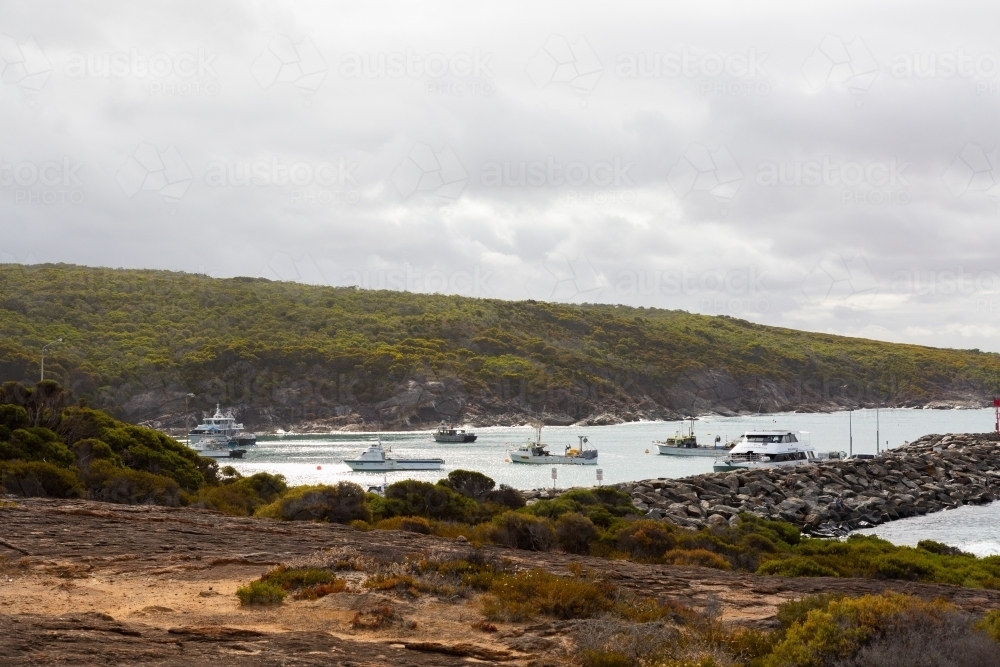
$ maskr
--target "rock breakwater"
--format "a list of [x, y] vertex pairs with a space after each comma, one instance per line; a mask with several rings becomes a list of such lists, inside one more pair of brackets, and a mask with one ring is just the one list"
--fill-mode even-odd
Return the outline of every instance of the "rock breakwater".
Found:
[[[740, 513], [748, 512], [763, 518], [787, 521], [814, 535], [834, 535], [900, 518], [925, 514], [965, 505], [989, 503], [1000, 496], [1000, 435], [992, 433], [929, 435], [872, 459], [835, 460], [796, 466], [708, 474], [677, 479], [661, 478], [615, 485], [630, 495], [635, 505], [649, 517], [693, 528], [734, 523]], [[526, 499], [556, 496], [551, 489], [526, 492]]]

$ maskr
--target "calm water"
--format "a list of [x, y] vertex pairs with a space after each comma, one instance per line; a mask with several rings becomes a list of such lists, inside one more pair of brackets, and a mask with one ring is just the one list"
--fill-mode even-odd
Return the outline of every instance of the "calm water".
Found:
[[[660, 456], [652, 442], [675, 434], [683, 426], [677, 422], [642, 422], [600, 427], [545, 427], [541, 437], [555, 454], [568, 444], [577, 445], [577, 435], [585, 435], [600, 454], [600, 466], [558, 466], [558, 487], [596, 485], [596, 467], [603, 470], [604, 484], [660, 477], [678, 477], [711, 472], [712, 458]], [[389, 483], [408, 478], [435, 481], [455, 469], [476, 470], [515, 488], [528, 489], [552, 485], [551, 467], [505, 463], [507, 450], [519, 446], [534, 435], [529, 427], [495, 427], [475, 430], [480, 438], [472, 444], [435, 444], [429, 432], [383, 432], [383, 444], [397, 457], [440, 457], [446, 461], [441, 471], [404, 471], [387, 474]], [[382, 482], [383, 473], [354, 473], [343, 463], [377, 438], [372, 434], [340, 433], [327, 435], [265, 437], [233, 466], [246, 475], [261, 471], [284, 474], [291, 484], [333, 483], [346, 479], [366, 486]], [[849, 450], [849, 414], [845, 413], [807, 414], [787, 413], [734, 418], [710, 417], [695, 421], [695, 432], [700, 442], [711, 443], [717, 435], [728, 441], [747, 430], [776, 428], [808, 432], [812, 443], [819, 451]], [[993, 409], [969, 410], [929, 410], [895, 409], [878, 411], [880, 448], [895, 447], [929, 433], [982, 432], [994, 430]], [[852, 412], [854, 453], [876, 453], [876, 413], [872, 410]]]
[[1000, 501], [983, 506], [966, 506], [923, 516], [898, 520], [870, 529], [854, 531], [858, 533], [877, 535], [895, 544], [914, 546], [921, 540], [929, 539], [948, 544], [979, 556], [995, 555], [1000, 553]]

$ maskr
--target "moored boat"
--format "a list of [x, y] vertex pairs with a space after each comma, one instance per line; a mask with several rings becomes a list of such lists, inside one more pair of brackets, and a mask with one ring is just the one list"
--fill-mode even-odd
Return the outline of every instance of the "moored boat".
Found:
[[541, 424], [536, 424], [536, 442], [529, 442], [515, 450], [508, 452], [509, 459], [512, 463], [535, 464], [544, 465], [548, 464], [555, 465], [598, 465], [598, 452], [595, 448], [590, 450], [584, 449], [589, 440], [583, 436], [579, 436], [579, 447], [575, 449], [566, 444], [563, 454], [553, 454], [549, 452], [541, 441]]
[[355, 471], [372, 472], [383, 472], [401, 470], [439, 470], [444, 463], [442, 458], [395, 458], [387, 456], [379, 437], [379, 441], [371, 445], [355, 459], [347, 459], [343, 462]]
[[233, 447], [241, 447], [254, 446], [256, 442], [256, 434], [246, 432], [242, 423], [237, 423], [230, 409], [224, 416], [218, 403], [215, 413], [189, 432], [188, 437], [189, 446], [199, 451], [199, 447], [210, 445], [217, 446], [220, 442], [226, 446]]
[[659, 454], [677, 456], [717, 456], [727, 450], [731, 445], [725, 446], [721, 445], [721, 436], [716, 436], [713, 446], [699, 445], [693, 429], [693, 419], [691, 419], [689, 429], [687, 434], [678, 433], [661, 441], [654, 441], [654, 445], [658, 448]]
[[826, 457], [820, 456], [811, 445], [799, 440], [800, 432], [771, 430], [767, 431], [747, 431], [728, 453], [716, 460], [712, 468], [717, 472], [737, 470], [791, 466], [814, 463]]
[[434, 441], [442, 443], [466, 443], [475, 442], [478, 436], [474, 433], [467, 432], [465, 429], [457, 429], [442, 422], [439, 426], [434, 435]]
[[228, 440], [222, 437], [217, 438], [200, 438], [196, 443], [192, 443], [189, 447], [202, 456], [212, 458], [233, 458], [242, 459], [247, 450], [229, 443]]

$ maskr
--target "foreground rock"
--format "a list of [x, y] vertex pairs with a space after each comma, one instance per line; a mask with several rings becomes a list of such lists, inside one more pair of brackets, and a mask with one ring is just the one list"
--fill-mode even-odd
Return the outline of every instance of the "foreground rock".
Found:
[[739, 513], [748, 512], [764, 518], [787, 521], [815, 534], [837, 534], [853, 529], [970, 504], [984, 504], [1000, 497], [1000, 443], [997, 433], [979, 434], [929, 435], [870, 460], [839, 460], [797, 466], [700, 475], [681, 479], [658, 479], [617, 485], [631, 496], [635, 505], [651, 518], [660, 518], [683, 526], [696, 527], [734, 522]]
[[[88, 501], [59, 501], [31, 498], [0, 505], [0, 665], [180, 664], [193, 665], [243, 664], [248, 665], [424, 665], [497, 664], [541, 667], [569, 663], [574, 621], [537, 621], [500, 625], [499, 632], [487, 634], [469, 627], [479, 617], [475, 601], [387, 598], [352, 583], [352, 591], [315, 600], [288, 601], [277, 607], [240, 608], [233, 592], [278, 563], [303, 564], [320, 555], [401, 560], [414, 556], [440, 559], [467, 557], [470, 546], [459, 541], [397, 531], [360, 532], [338, 525], [228, 517], [204, 510], [114, 505]], [[974, 615], [1000, 606], [1000, 592], [907, 582], [854, 579], [769, 577], [700, 568], [654, 565], [553, 553], [529, 552], [486, 546], [484, 555], [507, 558], [522, 568], [542, 568], [561, 575], [580, 565], [626, 589], [703, 609], [718, 608], [723, 620], [754, 627], [772, 627], [777, 604], [814, 593], [837, 592], [852, 596], [894, 590], [930, 599], [943, 598]], [[392, 604], [406, 623], [373, 633], [352, 630], [350, 619], [356, 611], [370, 604]]]

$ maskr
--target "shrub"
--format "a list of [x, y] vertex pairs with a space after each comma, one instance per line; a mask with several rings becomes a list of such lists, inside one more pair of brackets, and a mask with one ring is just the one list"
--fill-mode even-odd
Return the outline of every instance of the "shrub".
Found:
[[0, 488], [6, 493], [28, 497], [33, 496], [64, 498], [75, 498], [84, 497], [85, 491], [76, 475], [71, 471], [46, 462], [38, 461], [25, 462], [14, 461], [12, 462], [0, 462]]
[[106, 460], [116, 467], [123, 467], [124, 465], [120, 457], [114, 453], [110, 446], [106, 443], [96, 438], [87, 438], [76, 441], [72, 447], [76, 465], [82, 469], [86, 469], [93, 461], [100, 460]]
[[14, 430], [11, 434], [8, 443], [0, 447], [0, 458], [9, 460], [42, 461], [64, 467], [70, 467], [74, 462], [74, 457], [71, 451], [60, 441], [55, 433], [45, 428], [29, 428]]
[[30, 421], [28, 413], [26, 409], [20, 406], [8, 403], [0, 405], [0, 424], [6, 427], [11, 431], [25, 428], [30, 425]]
[[171, 478], [139, 470], [117, 467], [108, 460], [100, 459], [91, 463], [84, 476], [89, 495], [92, 499], [124, 504], [153, 504], [169, 506], [177, 506], [181, 504], [181, 491], [177, 482]]
[[590, 519], [580, 513], [569, 513], [561, 516], [556, 523], [555, 532], [556, 541], [561, 549], [570, 553], [579, 554], [587, 554], [590, 550], [590, 545], [598, 538], [598, 530]]
[[389, 485], [386, 489], [384, 498], [377, 502], [374, 513], [377, 518], [390, 518], [394, 516], [420, 516], [432, 519], [454, 521], [464, 521], [472, 518], [478, 509], [477, 503], [472, 499], [462, 495], [445, 486], [416, 480], [405, 480]]
[[675, 548], [678, 543], [674, 527], [662, 522], [647, 520], [641, 520], [628, 525], [617, 534], [617, 545], [618, 549], [637, 559], [644, 560], [652, 560], [662, 558], [667, 551]]
[[981, 630], [995, 642], [1000, 643], [1000, 610], [993, 610], [989, 612], [975, 625], [976, 629]]
[[773, 560], [764, 563], [757, 569], [757, 574], [790, 577], [835, 577], [839, 576], [835, 570], [822, 565], [807, 557], [795, 556], [790, 558]]
[[484, 502], [495, 486], [495, 481], [489, 477], [479, 472], [463, 470], [454, 470], [449, 473], [446, 479], [440, 480], [438, 484], [478, 502]]
[[258, 580], [237, 589], [236, 594], [242, 606], [257, 605], [261, 605], [280, 604], [288, 594], [279, 584]]
[[546, 551], [551, 549], [555, 540], [555, 534], [550, 521], [540, 518], [512, 511], [508, 511], [493, 519], [493, 529], [490, 535], [492, 541], [501, 545], [527, 550]]
[[265, 574], [259, 581], [280, 587], [285, 592], [292, 592], [295, 599], [316, 599], [332, 593], [342, 592], [346, 587], [346, 582], [336, 577], [333, 573], [326, 570], [314, 568], [288, 568], [283, 565]]
[[670, 564], [681, 566], [698, 566], [724, 570], [728, 570], [732, 569], [731, 565], [728, 560], [717, 554], [705, 549], [673, 549], [665, 553], [663, 557], [663, 562]]
[[490, 620], [522, 621], [541, 614], [563, 619], [588, 618], [612, 609], [614, 589], [610, 584], [581, 577], [560, 577], [539, 569], [497, 576], [490, 587], [488, 595], [483, 598], [482, 607], [484, 615]]
[[917, 548], [939, 555], [976, 557], [974, 555], [961, 551], [959, 548], [950, 546], [942, 543], [931, 540], [922, 540], [917, 543]]
[[283, 476], [261, 472], [245, 478], [228, 465], [222, 472], [222, 484], [203, 487], [191, 501], [192, 505], [216, 510], [230, 515], [241, 516], [252, 516], [259, 508], [273, 501], [288, 488]]
[[363, 611], [358, 611], [352, 619], [351, 624], [355, 629], [372, 630], [380, 629], [392, 623], [395, 618], [395, 612], [392, 607], [386, 605], [382, 605]]
[[311, 520], [347, 523], [356, 520], [371, 521], [371, 512], [367, 505], [364, 492], [359, 485], [349, 482], [340, 482], [334, 486], [326, 485], [294, 487], [281, 498], [257, 511], [257, 515], [288, 520]]
[[788, 665], [814, 666], [819, 667], [840, 659], [850, 658], [874, 639], [894, 632], [909, 625], [924, 624], [939, 625], [953, 608], [941, 602], [929, 603], [914, 597], [891, 593], [883, 595], [868, 595], [858, 598], [843, 598], [830, 601], [824, 609], [813, 609], [807, 612], [804, 620], [794, 622], [787, 630], [784, 638], [763, 661], [764, 667], [784, 667]]

